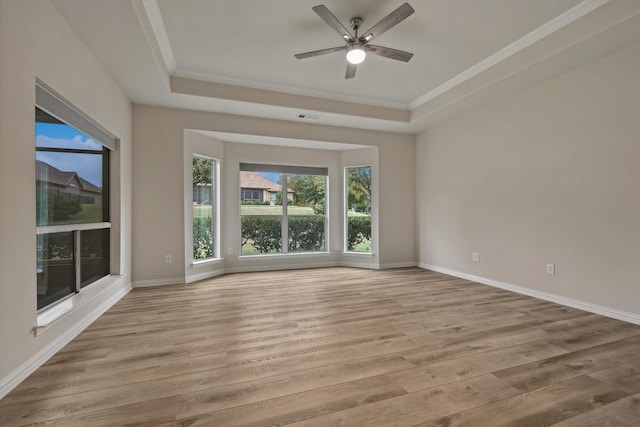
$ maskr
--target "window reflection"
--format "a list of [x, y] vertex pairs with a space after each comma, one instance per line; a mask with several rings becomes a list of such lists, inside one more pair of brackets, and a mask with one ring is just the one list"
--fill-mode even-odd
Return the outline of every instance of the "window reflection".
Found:
[[75, 292], [74, 242], [74, 232], [62, 232], [37, 235], [37, 305], [38, 309], [46, 306], [66, 296]]

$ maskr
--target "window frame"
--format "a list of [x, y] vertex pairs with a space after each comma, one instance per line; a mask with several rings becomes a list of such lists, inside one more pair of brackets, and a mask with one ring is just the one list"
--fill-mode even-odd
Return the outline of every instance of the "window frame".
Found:
[[211, 261], [220, 259], [220, 237], [219, 232], [220, 228], [219, 215], [219, 206], [220, 202], [219, 198], [220, 188], [220, 160], [212, 157], [196, 153], [191, 153], [191, 178], [190, 182], [192, 190], [193, 188], [193, 159], [199, 158], [212, 162], [212, 172], [211, 205], [212, 209], [211, 232], [212, 239], [211, 246], [212, 256], [205, 258], [196, 258], [193, 250], [194, 238], [193, 228], [195, 220], [193, 213], [193, 208], [191, 208], [191, 249], [190, 251], [191, 265], [205, 264]]
[[[275, 215], [262, 214], [260, 215], [242, 215], [242, 199], [239, 200], [240, 232], [240, 244], [239, 258], [296, 255], [323, 254], [329, 253], [330, 244], [329, 227], [329, 180], [328, 167], [284, 165], [240, 163], [239, 172], [245, 171], [263, 173], [278, 173], [280, 177], [282, 208], [281, 214]], [[324, 239], [323, 243], [324, 249], [315, 251], [289, 251], [289, 218], [300, 218], [309, 217], [312, 215], [289, 215], [288, 202], [288, 175], [299, 175], [320, 176], [324, 177], [325, 205], [325, 210], [322, 215], [316, 214], [312, 217], [322, 217], [324, 221]], [[260, 218], [274, 218], [281, 219], [281, 252], [244, 254], [242, 242], [243, 238], [242, 229], [243, 217]]]
[[[35, 145], [34, 155], [39, 152], [50, 152], [100, 155], [102, 159], [102, 190], [101, 194], [102, 212], [102, 221], [59, 224], [36, 225], [36, 237], [56, 233], [71, 233], [73, 242], [72, 259], [75, 283], [69, 283], [70, 293], [54, 300], [37, 309], [38, 316], [42, 315], [50, 310], [80, 293], [85, 289], [99, 282], [112, 275], [114, 267], [111, 262], [114, 238], [112, 231], [111, 215], [110, 211], [112, 194], [110, 182], [111, 178], [111, 154], [117, 150], [119, 143], [119, 139], [113, 135], [55, 91], [37, 79], [35, 108], [36, 114], [38, 109], [64, 124], [86, 135], [102, 145], [102, 150], [93, 150], [66, 148], [39, 147]], [[82, 276], [82, 236], [83, 232], [108, 229], [107, 253], [102, 255], [106, 260], [106, 266], [107, 273], [87, 283], [83, 283]], [[36, 253], [36, 277], [39, 273], [41, 261]], [[35, 130], [35, 124], [39, 121], [34, 116], [34, 144], [36, 135]], [[40, 303], [36, 298], [36, 306]], [[36, 203], [36, 210], [40, 207]], [[36, 174], [35, 180], [39, 179]]]
[[[344, 254], [353, 255], [373, 256], [373, 175], [373, 167], [369, 164], [363, 164], [361, 165], [349, 165], [344, 167], [343, 174], [343, 200], [344, 208], [343, 212], [344, 214], [343, 218], [344, 222], [343, 233]], [[361, 251], [349, 250], [348, 238], [349, 216], [349, 188], [348, 190], [349, 182], [349, 169], [359, 169], [361, 168], [369, 168], [369, 172], [371, 181], [371, 193], [369, 198], [370, 214], [371, 220], [370, 241], [371, 247], [369, 251]]]

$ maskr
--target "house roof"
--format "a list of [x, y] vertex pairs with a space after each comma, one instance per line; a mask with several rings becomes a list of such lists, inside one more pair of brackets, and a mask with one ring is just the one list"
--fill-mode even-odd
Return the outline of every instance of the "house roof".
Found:
[[[241, 188], [256, 189], [260, 189], [267, 190], [273, 192], [281, 191], [281, 185], [272, 181], [256, 172], [240, 171], [240, 178]], [[286, 193], [293, 193], [292, 189], [288, 188]]]
[[260, 189], [264, 189], [268, 190], [272, 192], [276, 192], [281, 190], [281, 185], [272, 181], [261, 175], [255, 172], [240, 171], [240, 184], [241, 188]]
[[53, 184], [59, 185], [64, 187], [69, 186], [71, 182], [75, 180], [83, 190], [92, 192], [101, 193], [103, 189], [80, 177], [75, 171], [62, 171], [47, 163], [36, 159], [36, 175], [37, 179]]

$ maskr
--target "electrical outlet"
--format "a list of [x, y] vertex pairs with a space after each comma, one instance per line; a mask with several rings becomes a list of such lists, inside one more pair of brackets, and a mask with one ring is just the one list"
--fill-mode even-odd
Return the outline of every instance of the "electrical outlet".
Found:
[[551, 263], [547, 263], [546, 266], [546, 273], [550, 275], [555, 275], [555, 264]]
[[481, 261], [480, 260], [480, 256], [479, 252], [472, 252], [472, 261], [477, 262]]
[[165, 255], [165, 263], [170, 264], [172, 263], [172, 255]]

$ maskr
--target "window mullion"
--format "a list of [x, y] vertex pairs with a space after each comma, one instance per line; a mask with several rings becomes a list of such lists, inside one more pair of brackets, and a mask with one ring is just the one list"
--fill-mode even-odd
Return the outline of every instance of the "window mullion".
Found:
[[217, 185], [217, 181], [216, 162], [212, 161], [211, 179], [211, 183], [210, 199], [212, 207], [212, 217], [210, 226], [211, 236], [211, 247], [212, 255], [214, 258], [218, 256], [217, 249], [217, 242], [215, 230], [216, 230], [217, 208], [216, 192], [215, 185]]
[[282, 237], [282, 253], [288, 253], [288, 194], [287, 187], [288, 189], [287, 174], [281, 174], [281, 180], [282, 186], [281, 186], [282, 211], [282, 229], [281, 233]]
[[328, 218], [327, 212], [328, 212], [330, 204], [329, 197], [329, 189], [328, 176], [324, 176], [324, 211], [322, 216], [324, 221], [324, 247], [325, 251], [330, 251], [329, 243], [330, 243]]
[[81, 230], [76, 230], [74, 233], [74, 255], [75, 277], [75, 289], [76, 293], [80, 292], [81, 286]]

